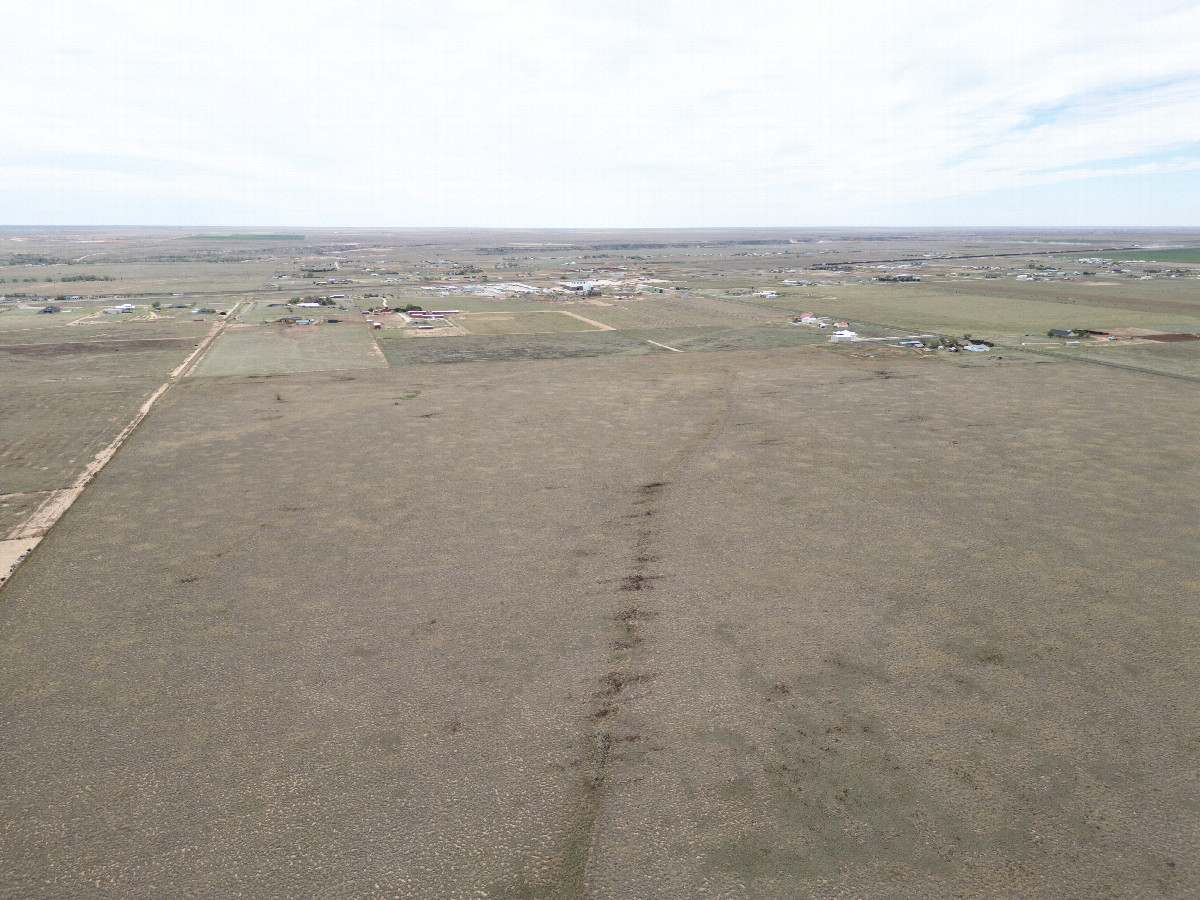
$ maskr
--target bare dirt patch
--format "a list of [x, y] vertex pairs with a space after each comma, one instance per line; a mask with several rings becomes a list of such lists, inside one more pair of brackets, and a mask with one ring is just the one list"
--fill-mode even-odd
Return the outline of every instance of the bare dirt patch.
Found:
[[1195, 341], [1200, 340], [1200, 335], [1184, 333], [1161, 333], [1142, 335], [1142, 339], [1156, 342], [1167, 343]]

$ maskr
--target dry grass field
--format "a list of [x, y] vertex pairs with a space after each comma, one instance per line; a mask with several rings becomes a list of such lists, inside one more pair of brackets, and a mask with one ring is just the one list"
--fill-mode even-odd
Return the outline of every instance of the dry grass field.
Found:
[[1144, 341], [1095, 341], [1077, 346], [1065, 346], [1048, 351], [1063, 358], [1081, 360], [1186, 378], [1200, 382], [1200, 341], [1162, 343]]
[[[261, 302], [278, 302], [252, 280], [287, 273], [284, 293], [348, 293], [349, 324], [297, 327], [196, 323], [187, 312], [155, 320], [105, 316], [77, 326], [11, 298], [0, 306], [0, 527], [19, 525], [39, 491], [59, 487], [163, 385], [158, 404], [0, 591], [0, 897], [985, 898], [1188, 898], [1200, 895], [1200, 561], [1200, 411], [1195, 394], [1200, 342], [1048, 341], [1045, 328], [1106, 324], [1200, 333], [1197, 279], [1132, 281], [1127, 300], [1061, 301], [1073, 283], [1018, 281], [1013, 273], [1062, 260], [1031, 249], [1031, 235], [828, 235], [734, 232], [606, 233], [316, 233], [286, 240], [198, 239], [166, 231], [19, 235], [22, 253], [74, 260], [95, 246], [134, 267], [225, 252], [247, 270], [208, 280]], [[426, 304], [472, 310], [460, 322], [508, 331], [413, 340], [406, 327], [369, 331], [360, 316], [390, 290], [383, 276], [438, 286]], [[879, 343], [829, 344], [827, 332], [787, 321], [799, 309], [846, 317], [865, 335], [886, 327], [994, 337], [990, 353], [923, 353]], [[804, 267], [944, 254], [1005, 267], [979, 254], [1026, 253], [998, 280], [939, 283], [955, 262], [928, 262], [922, 284], [856, 283], [871, 274]], [[592, 303], [551, 293], [561, 278], [662, 277], [681, 290]], [[537, 297], [492, 302], [439, 291], [479, 276], [472, 269], [545, 287]], [[1197, 246], [1196, 235], [1096, 236], [1094, 247], [1137, 242]], [[218, 335], [195, 367], [169, 375], [207, 333]], [[13, 278], [16, 240], [0, 246], [0, 278]], [[338, 259], [337, 273], [298, 277], [310, 260]], [[545, 320], [579, 331], [516, 333]]]
[[1192, 853], [1200, 836], [1196, 684], [1198, 503], [1193, 394], [1184, 382], [1062, 364], [965, 369], [918, 360], [884, 363], [795, 350], [474, 365], [306, 376], [304, 381], [194, 378], [174, 389], [6, 588], [1, 613], [6, 891], [14, 896], [162, 894], [488, 896], [1190, 896], [1200, 887]]
[[57, 327], [42, 320], [31, 327], [0, 331], [0, 369], [4, 374], [4, 387], [0, 394], [0, 541], [50, 492], [65, 487], [90, 459], [123, 428], [146, 397], [158, 387], [169, 372], [192, 350], [204, 327], [190, 323], [118, 323], [76, 327]]
[[197, 367], [195, 376], [256, 375], [383, 367], [386, 363], [365, 325], [360, 321], [351, 320], [344, 324], [316, 326], [292, 326], [270, 325], [233, 327], [218, 341]]
[[531, 334], [575, 332], [605, 330], [593, 322], [585, 321], [586, 313], [573, 315], [564, 310], [540, 310], [538, 311], [517, 312], [475, 313], [462, 316], [458, 320], [462, 327], [472, 334]]
[[[761, 305], [794, 307], [824, 315], [947, 333], [1045, 334], [1051, 328], [1089, 327], [1104, 329], [1132, 326], [1159, 327], [1181, 322], [1181, 313], [1115, 305], [1121, 300], [1106, 295], [1097, 299], [1094, 294], [1073, 300], [1066, 296], [1045, 298], [1032, 295], [1032, 288], [1043, 285], [1022, 286], [1015, 292], [1010, 282], [1006, 294], [986, 282], [944, 284], [847, 285], [830, 288], [829, 296], [797, 297], [782, 304], [781, 300], [760, 301]], [[1193, 290], [1191, 314], [1182, 316], [1184, 321], [1200, 318], [1200, 301]], [[1072, 294], [1085, 293], [1072, 287]]]

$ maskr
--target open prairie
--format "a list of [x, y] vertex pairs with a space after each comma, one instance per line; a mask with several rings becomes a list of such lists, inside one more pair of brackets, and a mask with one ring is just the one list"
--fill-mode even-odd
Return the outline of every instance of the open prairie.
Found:
[[[229, 316], [147, 308], [75, 321], [10, 293], [0, 317], [0, 362], [14, 391], [0, 436], [3, 525], [18, 529], [32, 490], [60, 485], [152, 395], [158, 402], [0, 591], [0, 896], [727, 897], [1192, 897], [1200, 892], [1200, 613], [1199, 342], [1154, 339], [1200, 332], [1199, 269], [1146, 272], [1105, 247], [1200, 245], [1197, 234], [1049, 236], [1079, 246], [1066, 261], [1026, 235], [725, 233], [348, 233], [224, 240], [116, 233], [84, 237], [137, 261], [170, 246], [270, 261], [283, 288], [240, 286]], [[398, 300], [470, 312], [437, 337], [379, 306]], [[71, 258], [70, 235], [22, 236], [26, 255]], [[587, 330], [526, 334], [515, 329], [545, 319]], [[1079, 278], [1129, 285], [1101, 303], [1102, 284], [1074, 294]], [[285, 301], [334, 294], [343, 307], [297, 308]], [[984, 352], [948, 349], [964, 332], [993, 345]], [[829, 343], [838, 319], [858, 333], [854, 342]], [[510, 333], [459, 333], [490, 320]], [[897, 345], [917, 333], [941, 350]], [[96, 312], [115, 296], [71, 302]], [[828, 325], [792, 323], [804, 311]]]

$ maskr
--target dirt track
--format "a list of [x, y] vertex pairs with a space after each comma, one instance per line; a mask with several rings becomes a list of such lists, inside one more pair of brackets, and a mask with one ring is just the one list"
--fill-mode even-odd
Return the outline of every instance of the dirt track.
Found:
[[[172, 372], [169, 378], [141, 405], [133, 418], [110, 443], [92, 458], [67, 488], [52, 491], [24, 522], [10, 531], [0, 543], [0, 575], [7, 577], [14, 567], [40, 542], [42, 538], [75, 501], [98, 472], [107, 464], [171, 385], [171, 380], [182, 376], [194, 368], [225, 327], [225, 320], [217, 321], [194, 351]], [[17, 350], [27, 347], [46, 350], [51, 354], [62, 353], [99, 352], [93, 344], [119, 344], [137, 347], [160, 346], [165, 342], [177, 347], [186, 343], [177, 339], [143, 339], [139, 340], [117, 340], [47, 344], [16, 345]], [[5, 345], [4, 351], [12, 351], [15, 345]]]

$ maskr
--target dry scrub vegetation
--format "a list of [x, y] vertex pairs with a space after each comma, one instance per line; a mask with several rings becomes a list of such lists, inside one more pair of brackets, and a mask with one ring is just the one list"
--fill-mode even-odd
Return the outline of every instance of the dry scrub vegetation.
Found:
[[[1198, 415], [1193, 381], [1000, 348], [970, 363], [897, 349], [830, 349], [786, 318], [800, 297], [720, 301], [770, 320], [543, 335], [471, 335], [416, 342], [389, 331], [325, 340], [307, 372], [302, 340], [269, 354], [252, 349], [273, 328], [228, 329], [191, 374], [179, 379], [0, 593], [0, 896], [725, 897], [1191, 897], [1200, 892], [1200, 703]], [[119, 405], [40, 406], [48, 434], [60, 416], [104, 433]], [[190, 345], [139, 348], [139, 380], [170, 369]], [[86, 439], [62, 426], [53, 453]], [[657, 333], [680, 354], [645, 343]]]

